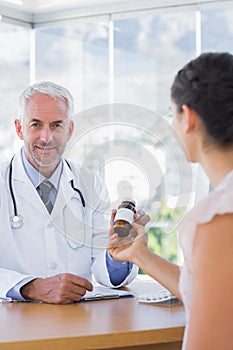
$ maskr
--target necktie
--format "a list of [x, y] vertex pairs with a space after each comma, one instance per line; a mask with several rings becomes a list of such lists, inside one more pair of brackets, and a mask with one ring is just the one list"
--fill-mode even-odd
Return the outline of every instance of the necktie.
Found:
[[50, 214], [53, 208], [53, 205], [50, 200], [50, 192], [52, 188], [53, 185], [48, 181], [46, 180], [42, 182], [38, 187], [40, 189], [41, 193], [41, 198], [47, 209]]

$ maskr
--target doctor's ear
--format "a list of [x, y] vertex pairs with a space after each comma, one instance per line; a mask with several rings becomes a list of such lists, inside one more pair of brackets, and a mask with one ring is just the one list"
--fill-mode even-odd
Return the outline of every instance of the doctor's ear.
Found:
[[74, 123], [72, 119], [69, 123], [68, 139], [68, 141], [69, 141], [73, 133], [74, 129]]
[[20, 120], [19, 119], [15, 119], [14, 121], [16, 132], [18, 136], [22, 141], [24, 137], [23, 136], [22, 125]]

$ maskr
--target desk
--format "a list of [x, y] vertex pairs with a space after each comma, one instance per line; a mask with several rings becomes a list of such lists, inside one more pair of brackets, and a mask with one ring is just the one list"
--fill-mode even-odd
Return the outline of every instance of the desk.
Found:
[[[87, 302], [65, 305], [56, 305], [37, 303], [25, 303], [21, 302], [0, 304], [0, 350], [65, 350], [96, 349], [135, 350], [139, 349], [148, 350], [154, 349], [171, 350], [180, 349], [184, 329], [185, 317], [183, 306], [164, 307], [138, 303], [136, 298], [123, 298], [119, 299]], [[127, 288], [138, 294], [143, 292], [155, 290], [159, 286], [153, 281], [149, 282], [135, 281]]]

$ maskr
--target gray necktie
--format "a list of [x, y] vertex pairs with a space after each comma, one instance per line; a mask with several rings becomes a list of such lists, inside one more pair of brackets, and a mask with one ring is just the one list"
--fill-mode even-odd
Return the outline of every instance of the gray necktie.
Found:
[[47, 209], [49, 213], [51, 213], [53, 208], [53, 205], [50, 200], [50, 192], [53, 186], [48, 180], [46, 180], [42, 182], [38, 187], [40, 189], [41, 193], [41, 198]]

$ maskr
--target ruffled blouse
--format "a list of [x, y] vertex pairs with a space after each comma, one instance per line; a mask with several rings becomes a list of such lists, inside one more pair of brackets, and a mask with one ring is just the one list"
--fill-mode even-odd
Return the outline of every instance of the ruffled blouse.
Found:
[[205, 224], [211, 221], [215, 215], [220, 215], [233, 213], [233, 170], [227, 174], [217, 187], [210, 193], [208, 197], [203, 200], [186, 215], [179, 229], [179, 240], [183, 251], [184, 261], [183, 265], [181, 268], [180, 274], [179, 287], [186, 312], [186, 317], [187, 321], [183, 344], [183, 349], [185, 349], [186, 337], [188, 330], [190, 309], [192, 290], [192, 269], [193, 243], [198, 224]]

